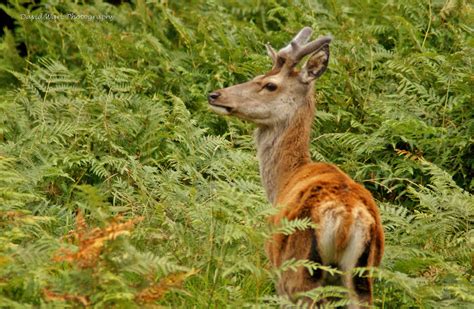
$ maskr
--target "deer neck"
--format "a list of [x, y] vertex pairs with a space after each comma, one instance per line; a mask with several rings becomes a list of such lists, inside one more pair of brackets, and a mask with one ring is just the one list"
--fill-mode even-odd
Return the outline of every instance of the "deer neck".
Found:
[[276, 125], [259, 127], [256, 131], [255, 137], [256, 137], [257, 154], [259, 161], [261, 179], [266, 191], [267, 197], [273, 205], [279, 192], [287, 182], [290, 176], [300, 167], [310, 162], [309, 143], [311, 128], [314, 112], [314, 106], [311, 93], [306, 96], [305, 101], [296, 112], [291, 119]]

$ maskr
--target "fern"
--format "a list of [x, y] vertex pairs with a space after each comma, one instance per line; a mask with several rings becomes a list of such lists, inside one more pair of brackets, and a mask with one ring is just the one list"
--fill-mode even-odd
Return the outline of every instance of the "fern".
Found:
[[279, 224], [279, 225], [275, 232], [277, 233], [281, 233], [285, 235], [290, 235], [296, 231], [302, 231], [308, 229], [312, 229], [316, 228], [316, 225], [312, 222], [311, 218], [297, 218], [293, 220], [289, 220], [285, 218], [283, 218]]

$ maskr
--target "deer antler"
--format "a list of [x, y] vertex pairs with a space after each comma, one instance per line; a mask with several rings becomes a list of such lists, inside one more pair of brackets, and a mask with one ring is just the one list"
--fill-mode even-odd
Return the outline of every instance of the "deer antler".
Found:
[[308, 27], [304, 27], [291, 41], [288, 45], [284, 47], [277, 52], [268, 44], [266, 45], [267, 51], [269, 55], [272, 59], [274, 64], [273, 68], [281, 68], [285, 63], [288, 67], [292, 67], [295, 65], [305, 56], [309, 54], [318, 50], [331, 42], [332, 38], [331, 36], [324, 36], [317, 39], [308, 43], [307, 43], [312, 33], [312, 29]]

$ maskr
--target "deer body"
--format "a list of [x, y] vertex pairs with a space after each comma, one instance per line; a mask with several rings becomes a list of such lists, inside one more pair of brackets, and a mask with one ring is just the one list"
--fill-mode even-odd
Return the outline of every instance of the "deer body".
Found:
[[[296, 300], [298, 292], [304, 292], [325, 285], [342, 285], [349, 289], [352, 301], [350, 307], [358, 308], [359, 304], [372, 304], [372, 282], [370, 277], [355, 277], [349, 272], [355, 267], [379, 266], [383, 253], [384, 239], [379, 212], [369, 192], [334, 165], [311, 162], [309, 150], [309, 141], [315, 106], [313, 96], [313, 81], [323, 73], [328, 63], [330, 38], [324, 37], [306, 44], [312, 29], [304, 28], [289, 45], [276, 53], [271, 47], [266, 46], [274, 64], [273, 68], [269, 73], [242, 84], [219, 90], [209, 95], [209, 102], [216, 113], [236, 116], [256, 123], [258, 127], [255, 134], [261, 176], [269, 201], [281, 210], [269, 220], [272, 224], [278, 225], [282, 219], [310, 218], [318, 227], [295, 232], [290, 235], [275, 234], [266, 245], [267, 254], [273, 266], [278, 267], [285, 261], [291, 259], [305, 259], [324, 265], [332, 265], [345, 273], [339, 278], [334, 278], [318, 269], [311, 275], [305, 267], [284, 271], [277, 285], [277, 292]], [[312, 54], [300, 72], [295, 69], [296, 64], [307, 54]], [[314, 305], [310, 299], [302, 299], [312, 306], [323, 304], [326, 300], [321, 300]]]

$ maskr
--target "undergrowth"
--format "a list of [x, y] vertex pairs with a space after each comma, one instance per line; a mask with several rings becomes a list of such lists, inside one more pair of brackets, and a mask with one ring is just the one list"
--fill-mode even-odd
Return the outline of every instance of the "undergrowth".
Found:
[[[288, 300], [276, 296], [273, 283], [279, 272], [270, 269], [262, 247], [270, 232], [265, 219], [272, 211], [261, 188], [252, 137], [253, 126], [235, 119], [219, 118], [207, 109], [206, 94], [215, 89], [249, 79], [271, 68], [264, 46], [265, 42], [281, 48], [303, 26], [311, 26], [317, 34], [333, 34], [329, 70], [316, 85], [318, 103], [311, 149], [313, 159], [335, 163], [374, 193], [381, 209], [386, 236], [386, 249], [382, 267], [374, 271], [376, 308], [468, 308], [474, 304], [473, 290], [474, 150], [472, 5], [463, 0], [431, 1], [244, 1], [136, 1], [114, 5], [105, 2], [61, 1], [11, 1], [0, 8], [16, 20], [15, 30], [6, 29], [0, 44], [0, 308], [57, 307], [138, 308], [162, 305], [176, 308], [271, 307], [288, 304]], [[110, 15], [110, 20], [27, 18], [48, 13], [52, 17], [70, 13], [87, 16]], [[344, 304], [344, 291], [328, 287], [310, 292], [310, 297], [333, 296]], [[309, 222], [288, 222], [281, 229], [289, 232], [306, 227]], [[284, 267], [319, 268], [308, 261], [293, 261]], [[26, 54], [20, 55], [19, 46], [26, 47]]]

